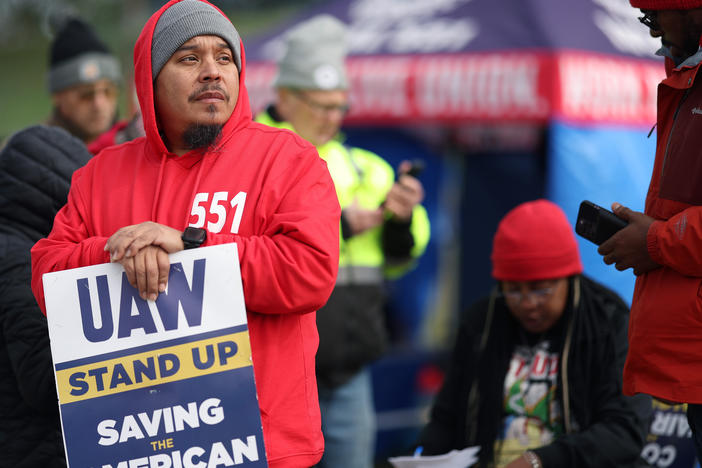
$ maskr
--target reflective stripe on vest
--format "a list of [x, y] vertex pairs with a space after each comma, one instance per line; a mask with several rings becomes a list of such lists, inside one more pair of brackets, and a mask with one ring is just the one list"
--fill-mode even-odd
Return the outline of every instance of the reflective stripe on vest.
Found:
[[382, 268], [378, 267], [356, 266], [341, 266], [339, 269], [336, 282], [336, 285], [349, 285], [353, 284], [366, 285], [381, 284], [384, 279]]

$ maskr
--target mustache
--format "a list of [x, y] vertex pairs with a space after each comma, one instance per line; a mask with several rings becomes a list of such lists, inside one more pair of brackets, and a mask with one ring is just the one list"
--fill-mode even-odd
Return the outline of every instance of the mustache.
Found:
[[198, 96], [206, 92], [213, 92], [215, 91], [221, 93], [225, 98], [228, 102], [230, 99], [230, 95], [220, 86], [216, 84], [207, 84], [193, 92], [188, 96], [188, 100], [192, 102], [192, 101], [196, 100]]

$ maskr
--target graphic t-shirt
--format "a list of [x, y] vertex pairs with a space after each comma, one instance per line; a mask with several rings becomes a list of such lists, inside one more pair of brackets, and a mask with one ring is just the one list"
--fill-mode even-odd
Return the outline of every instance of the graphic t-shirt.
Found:
[[532, 346], [526, 345], [517, 346], [511, 360], [505, 380], [504, 391], [504, 411], [502, 429], [495, 444], [495, 458], [496, 466], [503, 467], [520, 456], [524, 451], [546, 445], [563, 433], [561, 405], [555, 397], [559, 363], [559, 354], [551, 349], [551, 341], [543, 340]]

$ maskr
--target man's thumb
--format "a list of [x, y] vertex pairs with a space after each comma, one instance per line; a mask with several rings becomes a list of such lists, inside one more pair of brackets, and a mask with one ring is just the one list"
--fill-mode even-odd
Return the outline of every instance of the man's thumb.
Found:
[[613, 203], [612, 204], [612, 210], [614, 214], [623, 219], [629, 222], [629, 218], [631, 211], [629, 208], [625, 207], [620, 204], [616, 202], [615, 202]]

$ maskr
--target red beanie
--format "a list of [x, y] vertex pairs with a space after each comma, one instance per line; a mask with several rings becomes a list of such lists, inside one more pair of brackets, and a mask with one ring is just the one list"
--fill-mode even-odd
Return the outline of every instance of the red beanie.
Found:
[[492, 274], [496, 280], [525, 281], [559, 278], [581, 273], [583, 269], [579, 255], [578, 246], [570, 224], [561, 208], [547, 200], [541, 199], [522, 204], [509, 211], [500, 222], [493, 241], [492, 260], [493, 267]]
[[702, 0], [630, 0], [630, 3], [633, 7], [646, 10], [681, 10], [692, 9], [702, 7]]

